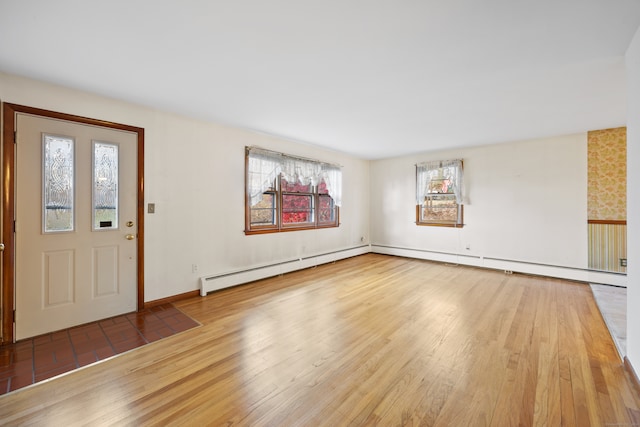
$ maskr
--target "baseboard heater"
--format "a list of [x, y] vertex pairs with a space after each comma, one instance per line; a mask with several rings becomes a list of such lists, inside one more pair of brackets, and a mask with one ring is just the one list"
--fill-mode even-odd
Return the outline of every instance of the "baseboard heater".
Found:
[[626, 273], [608, 272], [583, 268], [563, 266], [517, 260], [513, 260], [491, 257], [434, 251], [413, 248], [409, 248], [371, 244], [371, 252], [376, 253], [456, 264], [485, 268], [524, 273], [599, 284], [603, 284], [623, 287], [627, 286]]
[[324, 253], [302, 257], [283, 260], [278, 262], [261, 265], [249, 268], [200, 278], [200, 295], [205, 296], [210, 292], [254, 281], [324, 264], [351, 257], [368, 253], [370, 250], [370, 245], [363, 245], [354, 247], [342, 249]]

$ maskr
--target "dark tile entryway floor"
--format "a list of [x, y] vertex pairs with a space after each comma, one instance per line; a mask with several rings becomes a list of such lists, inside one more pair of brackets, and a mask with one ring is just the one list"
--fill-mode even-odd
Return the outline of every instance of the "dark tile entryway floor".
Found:
[[200, 324], [175, 308], [172, 304], [164, 304], [139, 312], [127, 314], [24, 340], [0, 347], [0, 395], [4, 394], [127, 351], [192, 328]]

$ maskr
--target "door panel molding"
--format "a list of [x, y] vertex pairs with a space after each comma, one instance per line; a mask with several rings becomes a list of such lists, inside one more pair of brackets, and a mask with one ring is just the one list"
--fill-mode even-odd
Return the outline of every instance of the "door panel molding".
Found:
[[2, 343], [9, 343], [14, 341], [15, 266], [15, 242], [14, 225], [16, 220], [15, 215], [15, 190], [16, 186], [15, 175], [16, 154], [15, 149], [17, 114], [21, 113], [95, 126], [132, 132], [137, 135], [137, 213], [138, 229], [137, 248], [137, 309], [141, 311], [144, 307], [144, 129], [139, 127], [36, 108], [5, 102], [2, 106], [3, 130], [2, 180], [2, 241], [5, 246], [2, 258]]

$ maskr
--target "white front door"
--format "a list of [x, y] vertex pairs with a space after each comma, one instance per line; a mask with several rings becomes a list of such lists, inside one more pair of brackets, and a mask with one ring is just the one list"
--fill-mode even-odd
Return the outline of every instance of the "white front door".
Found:
[[18, 113], [17, 118], [16, 154], [15, 301], [15, 339], [21, 339], [136, 310], [137, 292], [137, 135], [131, 132]]

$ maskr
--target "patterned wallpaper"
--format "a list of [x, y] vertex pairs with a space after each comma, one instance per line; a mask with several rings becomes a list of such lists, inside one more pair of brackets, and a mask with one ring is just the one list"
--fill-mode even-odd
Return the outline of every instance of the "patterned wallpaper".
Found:
[[626, 127], [592, 131], [588, 131], [588, 220], [626, 220]]

